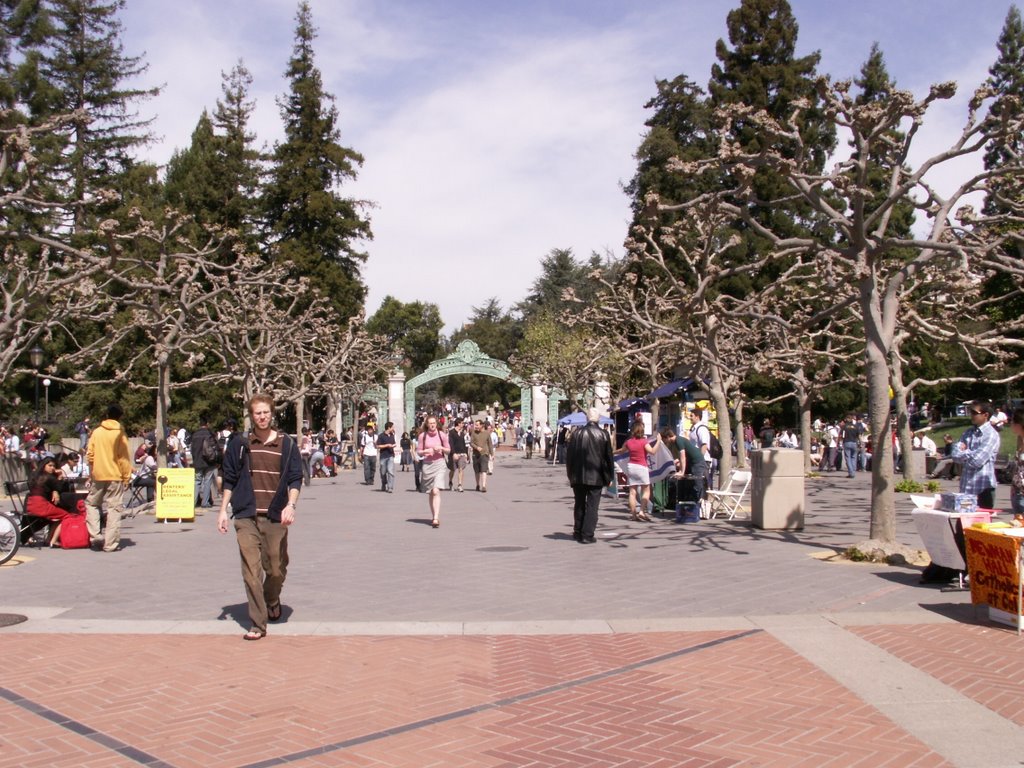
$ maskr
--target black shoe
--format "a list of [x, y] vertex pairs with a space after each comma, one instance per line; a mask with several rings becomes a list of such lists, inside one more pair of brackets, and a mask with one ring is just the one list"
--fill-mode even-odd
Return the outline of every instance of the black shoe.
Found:
[[591, 544], [596, 543], [596, 538], [593, 536], [583, 536], [579, 541], [584, 544]]
[[578, 542], [582, 542], [583, 537], [581, 533], [575, 532], [571, 535], [573, 535], [573, 539]]

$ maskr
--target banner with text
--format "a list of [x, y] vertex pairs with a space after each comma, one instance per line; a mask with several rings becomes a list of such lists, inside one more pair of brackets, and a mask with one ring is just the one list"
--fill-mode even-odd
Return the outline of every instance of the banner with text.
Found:
[[157, 470], [156, 485], [156, 519], [194, 520], [195, 514], [195, 479], [194, 470], [190, 468], [166, 468]]
[[1019, 607], [1018, 596], [1020, 588], [1020, 575], [1019, 562], [1021, 543], [1020, 537], [969, 528], [965, 530], [965, 536], [972, 603], [983, 604], [1011, 614], [1017, 614]]

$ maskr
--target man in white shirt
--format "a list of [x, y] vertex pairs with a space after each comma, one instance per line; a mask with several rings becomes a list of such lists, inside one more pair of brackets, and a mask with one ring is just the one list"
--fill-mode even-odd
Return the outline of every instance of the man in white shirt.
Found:
[[1008, 421], [1008, 418], [1006, 414], [1001, 408], [997, 408], [995, 412], [990, 418], [989, 422], [997, 431], [1002, 429]]
[[933, 439], [923, 431], [918, 431], [913, 438], [913, 448], [921, 448], [925, 450], [927, 456], [937, 456], [937, 446]]
[[709, 426], [703, 422], [703, 409], [694, 407], [688, 414], [691, 424], [689, 438], [699, 449], [704, 457], [707, 473], [706, 488], [713, 488], [712, 480], [714, 471], [713, 462], [710, 452], [710, 439], [711, 435]]

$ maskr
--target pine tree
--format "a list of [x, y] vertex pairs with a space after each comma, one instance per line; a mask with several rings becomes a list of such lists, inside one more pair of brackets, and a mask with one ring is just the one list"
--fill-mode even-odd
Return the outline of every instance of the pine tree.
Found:
[[[1024, 25], [1019, 9], [1014, 5], [1009, 10], [997, 44], [998, 58], [989, 70], [987, 85], [995, 90], [997, 97], [990, 110], [991, 116], [997, 119], [1008, 117], [1007, 110], [1024, 110]], [[1020, 164], [1024, 151], [1024, 136], [1018, 135], [991, 142], [986, 148], [984, 163], [987, 170], [1003, 167], [1013, 162]], [[990, 193], [985, 202], [984, 211], [990, 215], [1004, 213], [1016, 206], [1024, 205], [1024, 185], [1018, 177], [1013, 183], [995, 185], [994, 193]], [[1018, 297], [1007, 301], [997, 302], [991, 313], [991, 319], [996, 323], [1017, 318], [1024, 314], [1024, 301]], [[991, 277], [985, 286], [988, 296], [1006, 296], [1014, 284], [1014, 278], [1005, 272]], [[1024, 248], [1017, 244], [1016, 253], [1008, 249], [1009, 257], [1024, 261]]]
[[[798, 25], [787, 0], [742, 0], [740, 6], [729, 13], [727, 19], [729, 46], [721, 38], [716, 45], [717, 64], [713, 65], [709, 89], [711, 107], [716, 108], [731, 104], [741, 104], [763, 110], [776, 120], [787, 120], [800, 99], [809, 105], [802, 113], [799, 128], [805, 147], [812, 147], [811, 166], [821, 169], [836, 143], [835, 132], [818, 107], [819, 101], [815, 88], [820, 53], [815, 52], [803, 57], [795, 56]], [[777, 203], [792, 192], [780, 174], [762, 169], [755, 174], [752, 183], [758, 202], [754, 211], [755, 218], [777, 233], [795, 234], [806, 231], [802, 227], [806, 207]], [[733, 139], [747, 152], [760, 152], [766, 134], [754, 121], [736, 120]], [[732, 252], [732, 258], [745, 261], [769, 246], [744, 227], [738, 226], [744, 241]], [[751, 286], [740, 280], [736, 285], [724, 287], [727, 291], [745, 293]], [[774, 275], [764, 274], [761, 279], [770, 281]]]
[[122, 27], [117, 17], [126, 0], [49, 0], [52, 34], [40, 65], [41, 74], [50, 90], [48, 100], [35, 106], [37, 113], [62, 114], [83, 110], [90, 117], [75, 124], [73, 136], [54, 163], [65, 188], [64, 195], [72, 203], [76, 230], [85, 223], [85, 209], [82, 203], [88, 192], [104, 189], [121, 190], [123, 177], [135, 164], [131, 152], [152, 140], [148, 129], [151, 119], [139, 119], [134, 104], [159, 93], [160, 88], [142, 89], [128, 86], [127, 82], [144, 74], [148, 67], [141, 56], [126, 56], [121, 40]]
[[256, 136], [248, 127], [255, 104], [248, 98], [253, 77], [240, 59], [230, 73], [222, 73], [222, 98], [217, 101], [212, 121], [218, 133], [219, 171], [222, 175], [223, 196], [222, 205], [222, 220], [225, 225], [238, 230], [252, 245], [254, 238], [262, 156], [253, 146]]
[[40, 48], [48, 32], [48, 18], [40, 0], [0, 0], [0, 109], [11, 111], [5, 119], [4, 124], [8, 125], [24, 119], [26, 113], [39, 96], [40, 85], [39, 72]]
[[356, 168], [364, 162], [361, 155], [339, 143], [338, 113], [332, 96], [324, 92], [320, 73], [314, 63], [313, 42], [315, 35], [309, 4], [303, 1], [299, 6], [293, 52], [287, 71], [291, 91], [278, 102], [285, 128], [285, 140], [275, 146], [272, 168], [264, 199], [267, 224], [276, 246], [277, 257], [292, 262], [300, 274], [311, 277], [316, 287], [329, 297], [343, 320], [353, 316], [363, 304], [365, 291], [359, 272], [367, 254], [356, 251], [355, 240], [371, 237], [369, 221], [362, 216], [358, 202], [341, 196], [336, 189], [343, 183], [356, 177]]
[[[999, 56], [990, 69], [987, 84], [996, 91], [997, 97], [990, 111], [991, 116], [998, 118], [1008, 109], [1024, 110], [1024, 25], [1019, 9], [1014, 5], [1009, 10], [997, 44]], [[985, 169], [997, 168], [1024, 156], [1024, 136], [1019, 135], [1004, 141], [991, 143], [985, 150]], [[1007, 207], [992, 197], [985, 203], [988, 210]]]
[[645, 124], [649, 129], [636, 153], [638, 163], [637, 172], [624, 191], [631, 197], [635, 220], [645, 214], [645, 198], [648, 193], [657, 193], [665, 204], [685, 202], [703, 190], [698, 184], [700, 179], [691, 175], [671, 172], [667, 167], [668, 161], [675, 157], [688, 161], [710, 157], [715, 150], [710, 135], [711, 122], [706, 97], [702, 89], [685, 75], [680, 75], [671, 80], [657, 80], [657, 95], [645, 104], [645, 109], [655, 110]]
[[198, 223], [208, 225], [221, 224], [224, 199], [222, 184], [223, 176], [217, 138], [214, 134], [213, 125], [208, 113], [204, 110], [191, 137], [191, 145], [185, 150], [176, 150], [168, 162], [165, 184], [165, 197], [169, 204], [194, 217]]

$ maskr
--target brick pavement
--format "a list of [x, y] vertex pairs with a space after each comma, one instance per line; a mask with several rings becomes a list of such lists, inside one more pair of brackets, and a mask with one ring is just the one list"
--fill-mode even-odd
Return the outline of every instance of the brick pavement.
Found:
[[[1021, 673], [1004, 671], [1021, 647], [1013, 632], [976, 622], [965, 593], [918, 586], [916, 570], [820, 563], [811, 552], [840, 549], [866, 537], [866, 479], [825, 478], [808, 487], [808, 525], [804, 532], [774, 533], [722, 521], [685, 527], [628, 522], [621, 502], [603, 501], [601, 531], [620, 535], [589, 547], [571, 542], [571, 508], [562, 470], [503, 453], [487, 494], [444, 494], [441, 530], [429, 529], [425, 497], [408, 490], [412, 477], [399, 473], [397, 494], [386, 495], [357, 484], [357, 473], [317, 482], [303, 494], [292, 540], [293, 566], [285, 591], [285, 622], [259, 643], [240, 641], [244, 610], [234, 540], [215, 534], [211, 516], [177, 527], [137, 518], [124, 527], [128, 548], [117, 554], [31, 550], [24, 564], [0, 569], [0, 611], [23, 610], [32, 620], [0, 631], [9, 663], [0, 682], [0, 766], [576, 766], [1019, 765]], [[924, 696], [940, 727], [928, 727], [886, 699], [886, 675], [910, 702]], [[907, 515], [901, 514], [900, 537], [914, 542]], [[973, 737], [984, 744], [972, 752], [961, 743]]]

